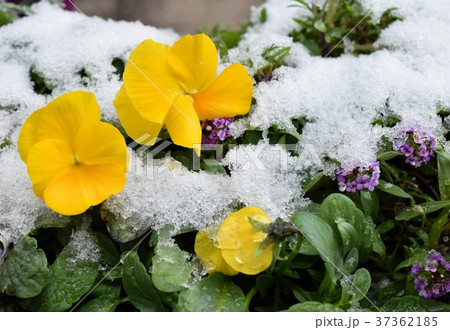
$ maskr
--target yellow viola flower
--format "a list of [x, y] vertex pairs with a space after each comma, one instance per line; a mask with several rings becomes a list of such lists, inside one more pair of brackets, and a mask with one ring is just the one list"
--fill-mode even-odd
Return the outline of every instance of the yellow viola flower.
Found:
[[132, 51], [125, 69], [123, 78], [124, 82], [116, 96], [114, 103], [121, 123], [128, 135], [140, 144], [153, 145], [161, 129], [165, 125], [174, 143], [185, 147], [192, 148], [199, 154], [202, 137], [201, 121], [247, 114], [250, 108], [253, 90], [252, 81], [245, 67], [237, 63], [230, 65], [217, 77], [218, 57], [216, 47], [209, 37], [204, 34], [198, 34], [193, 36], [187, 35], [175, 42], [172, 47], [150, 40], [145, 40]]
[[221, 224], [217, 234], [217, 240], [216, 244], [210, 234], [203, 232], [197, 234], [195, 245], [195, 250], [205, 268], [208, 268], [210, 273], [219, 271], [227, 275], [233, 275], [239, 272], [250, 275], [258, 274], [268, 268], [272, 262], [273, 257], [272, 250], [272, 245], [268, 245], [263, 251], [256, 256], [256, 251], [259, 245], [266, 238], [267, 234], [253, 227], [249, 220], [250, 218], [258, 222], [270, 224], [271, 220], [263, 210], [257, 207], [250, 206], [244, 208], [229, 215]]
[[194, 249], [196, 253], [199, 257], [204, 267], [207, 269], [209, 274], [216, 272], [221, 272], [226, 275], [235, 275], [239, 272], [235, 270], [228, 265], [222, 256], [221, 250], [218, 246], [217, 240], [214, 239], [214, 235], [210, 233], [204, 232], [199, 232], [196, 236]]
[[83, 213], [91, 206], [99, 204], [111, 195], [120, 192], [124, 187], [128, 161], [125, 140], [118, 130], [114, 126], [100, 121], [100, 109], [96, 101], [94, 94], [82, 91], [76, 91], [59, 96], [46, 106], [36, 111], [25, 121], [19, 136], [18, 147], [21, 159], [27, 164], [27, 168], [33, 187], [34, 192], [38, 197], [43, 199], [49, 208], [64, 215], [74, 215]]

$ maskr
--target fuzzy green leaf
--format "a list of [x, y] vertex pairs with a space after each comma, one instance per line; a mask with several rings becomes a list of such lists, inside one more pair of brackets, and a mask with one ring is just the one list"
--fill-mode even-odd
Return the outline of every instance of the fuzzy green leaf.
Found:
[[187, 254], [174, 245], [162, 244], [158, 244], [155, 250], [156, 254], [152, 259], [152, 281], [157, 289], [164, 292], [174, 292], [182, 290], [191, 286], [193, 282], [192, 271], [192, 267], [187, 258]]
[[11, 296], [16, 296], [20, 298], [30, 298], [38, 295], [46, 284], [49, 276], [49, 270], [47, 266], [47, 259], [45, 253], [41, 249], [37, 249], [37, 243], [35, 239], [31, 237], [24, 237], [14, 248], [10, 253], [4, 263], [0, 268], [0, 291], [5, 292]]

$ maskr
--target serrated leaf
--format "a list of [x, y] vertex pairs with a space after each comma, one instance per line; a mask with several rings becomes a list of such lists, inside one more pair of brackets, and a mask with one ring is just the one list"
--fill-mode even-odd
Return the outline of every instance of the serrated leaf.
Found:
[[200, 281], [190, 288], [181, 292], [179, 296], [178, 309], [179, 311], [190, 312], [244, 312], [244, 295], [241, 289], [232, 283], [231, 279], [220, 273], [215, 273], [207, 277], [202, 278]]
[[293, 215], [292, 221], [312, 245], [316, 248], [325, 264], [327, 271], [330, 275], [333, 282], [336, 282], [342, 275], [339, 270], [343, 268], [343, 258], [340, 249], [338, 237], [334, 230], [321, 218], [311, 213], [305, 212], [298, 212]]
[[30, 298], [38, 295], [46, 284], [49, 277], [49, 270], [47, 266], [47, 259], [45, 253], [41, 249], [37, 249], [37, 241], [31, 237], [24, 237], [10, 252], [4, 263], [0, 268], [0, 291], [5, 292], [10, 296], [15, 296], [21, 298]]
[[313, 301], [307, 301], [307, 302], [296, 304], [290, 307], [287, 311], [290, 312], [344, 312], [344, 310], [334, 305], [328, 303], [324, 303]]
[[163, 311], [163, 307], [160, 299], [154, 287], [150, 277], [141, 261], [140, 263], [139, 257], [136, 252], [130, 252], [124, 260], [122, 281], [124, 289], [130, 299], [131, 303], [141, 311], [146, 312], [159, 311]]
[[379, 185], [376, 186], [377, 189], [391, 195], [403, 198], [407, 198], [412, 199], [412, 197], [401, 188], [395, 185], [382, 180], [379, 180]]
[[42, 312], [49, 311], [55, 312], [58, 311], [65, 311], [68, 309], [86, 293], [87, 293], [92, 286], [98, 274], [98, 262], [90, 260], [80, 259], [78, 256], [79, 251], [74, 246], [69, 244], [56, 259], [54, 263], [49, 268], [50, 271], [48, 284], [43, 289], [40, 295], [29, 300], [24, 304], [29, 310]]
[[192, 267], [187, 258], [186, 253], [180, 250], [177, 245], [158, 244], [155, 250], [155, 254], [152, 260], [152, 281], [157, 289], [164, 292], [174, 292], [182, 290], [191, 286], [193, 282], [192, 271]]

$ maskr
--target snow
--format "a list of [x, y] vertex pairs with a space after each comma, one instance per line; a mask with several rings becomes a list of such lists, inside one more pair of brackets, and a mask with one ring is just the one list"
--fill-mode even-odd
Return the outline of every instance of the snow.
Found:
[[[132, 163], [124, 190], [107, 201], [104, 206], [114, 214], [128, 220], [128, 224], [137, 232], [149, 227], [161, 228], [170, 223], [177, 228], [188, 226], [199, 229], [219, 223], [238, 202], [263, 208], [273, 219], [280, 217], [287, 219], [295, 211], [305, 207], [309, 203], [301, 194], [306, 178], [323, 169], [329, 175], [335, 171], [335, 165], [323, 162], [324, 154], [341, 162], [344, 168], [366, 163], [374, 159], [383, 135], [392, 137], [397, 130], [370, 124], [378, 116], [396, 115], [402, 118], [402, 126], [420, 123], [439, 135], [445, 129], [435, 111], [439, 108], [450, 108], [450, 4], [444, 0], [429, 1], [411, 0], [361, 0], [364, 8], [373, 10], [372, 18], [376, 21], [384, 10], [395, 6], [403, 21], [395, 22], [383, 31], [378, 43], [388, 47], [372, 54], [355, 57], [346, 53], [338, 58], [324, 58], [311, 56], [303, 45], [293, 42], [288, 33], [299, 26], [292, 18], [308, 13], [304, 8], [288, 6], [295, 3], [290, 0], [268, 0], [262, 5], [252, 9], [251, 20], [254, 24], [244, 35], [237, 48], [230, 50], [221, 68], [233, 62], [254, 63], [248, 68], [251, 75], [265, 63], [260, 53], [271, 46], [292, 47], [285, 66], [275, 69], [273, 80], [256, 84], [254, 92], [255, 104], [248, 115], [232, 123], [232, 133], [236, 138], [250, 128], [258, 128], [266, 132], [273, 123], [281, 129], [292, 130], [291, 118], [306, 117], [307, 121], [298, 144], [290, 147], [299, 153], [297, 158], [279, 146], [271, 146], [266, 139], [255, 146], [237, 146], [223, 158], [221, 163], [230, 167], [231, 176], [189, 171], [169, 156], [163, 160], [143, 159], [136, 152], [131, 152]], [[104, 120], [117, 124], [117, 117], [112, 102], [121, 84], [111, 63], [115, 57], [126, 59], [132, 49], [146, 38], [171, 45], [180, 36], [172, 30], [145, 26], [139, 22], [117, 22], [65, 11], [42, 1], [33, 6], [34, 13], [0, 29], [0, 144], [8, 140], [11, 146], [0, 149], [0, 206], [0, 236], [10, 242], [15, 242], [32, 229], [37, 217], [51, 213], [40, 199], [34, 196], [25, 166], [17, 155], [17, 139], [22, 124], [31, 113], [62, 93], [80, 89], [94, 92], [102, 110]], [[51, 95], [36, 95], [29, 77], [29, 71], [32, 67], [56, 86]], [[258, 22], [262, 8], [267, 9], [267, 22]], [[79, 73], [83, 68], [92, 78], [82, 78]]]

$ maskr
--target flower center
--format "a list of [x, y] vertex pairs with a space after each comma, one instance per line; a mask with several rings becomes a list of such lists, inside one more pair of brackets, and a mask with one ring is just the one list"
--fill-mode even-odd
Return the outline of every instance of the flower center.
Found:
[[80, 162], [76, 154], [72, 154], [72, 164], [75, 166], [79, 166]]

